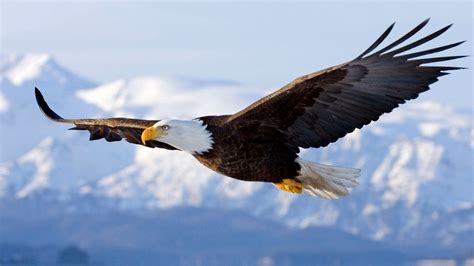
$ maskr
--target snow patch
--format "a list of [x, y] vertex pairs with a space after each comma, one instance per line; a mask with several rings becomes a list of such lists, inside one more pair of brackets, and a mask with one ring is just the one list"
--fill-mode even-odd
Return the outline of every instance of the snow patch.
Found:
[[86, 194], [90, 194], [93, 190], [91, 186], [85, 185], [81, 187], [80, 186], [79, 193], [84, 195]]
[[389, 148], [389, 153], [378, 167], [373, 173], [371, 179], [371, 184], [376, 188], [374, 189], [380, 190], [384, 189], [384, 182], [386, 178], [387, 174], [390, 169], [390, 163], [392, 162], [398, 151], [398, 147], [392, 144]]
[[377, 212], [378, 212], [379, 208], [373, 204], [369, 204], [371, 203], [367, 204], [364, 208], [362, 212], [364, 216], [369, 216]]
[[326, 202], [321, 205], [321, 206], [319, 210], [313, 214], [308, 215], [308, 216], [301, 221], [300, 226], [302, 228], [306, 228], [309, 226], [329, 226], [334, 225], [337, 221], [340, 215], [339, 211], [330, 203]]
[[382, 224], [373, 235], [372, 238], [375, 240], [379, 240], [379, 241], [384, 239], [387, 235], [391, 233], [391, 229], [387, 226], [388, 225]]
[[384, 191], [382, 198], [384, 202], [384, 208], [394, 205], [397, 201], [401, 200], [405, 201], [408, 206], [413, 206], [418, 198], [419, 188], [422, 184], [429, 182], [434, 179], [439, 164], [444, 150], [442, 146], [433, 142], [422, 140], [408, 141], [410, 140], [402, 140], [393, 144], [389, 148], [389, 152], [377, 169], [374, 172], [371, 178], [371, 183], [377, 191]]
[[435, 174], [437, 170], [437, 167], [439, 163], [444, 150], [442, 146], [433, 142], [417, 140], [415, 143], [416, 147], [417, 167], [416, 166], [417, 172], [416, 176], [420, 177], [421, 181], [426, 182], [431, 180], [435, 178]]
[[4, 163], [0, 163], [0, 198], [4, 196], [6, 192], [7, 184], [7, 177], [10, 175], [12, 164], [11, 162], [2, 162]]
[[369, 127], [371, 132], [373, 132], [371, 133], [377, 136], [382, 136], [386, 134], [386, 130], [382, 127], [378, 126], [375, 124], [370, 127]]
[[455, 206], [449, 209], [449, 212], [463, 211], [467, 210], [472, 209], [474, 208], [474, 202], [470, 202], [466, 201], [467, 202], [460, 202]]
[[119, 116], [132, 116], [132, 114], [123, 114], [118, 111], [122, 108], [126, 101], [125, 97], [121, 96], [121, 90], [125, 84], [125, 80], [118, 80], [113, 82], [102, 85], [90, 90], [80, 90], [75, 93], [81, 99], [88, 103], [93, 104], [105, 111], [113, 114]]
[[279, 217], [283, 217], [287, 215], [292, 204], [296, 199], [297, 196], [298, 198], [298, 195], [292, 195], [288, 193], [284, 192], [279, 192], [277, 195], [276, 200], [278, 203], [279, 208], [277, 210], [277, 214]]
[[216, 189], [216, 192], [222, 194], [222, 196], [226, 198], [226, 200], [239, 200], [247, 198], [253, 195], [257, 190], [261, 189], [262, 183], [248, 182], [243, 182], [235, 180], [225, 177], [220, 184]]
[[4, 94], [3, 94], [1, 90], [0, 93], [0, 113], [5, 111], [8, 110], [9, 106], [9, 103], [7, 99]]
[[438, 123], [428, 122], [426, 123], [420, 123], [419, 128], [421, 134], [427, 137], [432, 137], [439, 133], [439, 132], [442, 128], [442, 125]]
[[50, 56], [47, 54], [26, 54], [11, 68], [6, 71], [5, 76], [11, 83], [17, 86], [21, 85], [26, 81], [30, 80], [38, 76], [41, 72], [44, 65], [50, 60]]
[[146, 199], [148, 208], [170, 208], [183, 205], [199, 206], [202, 202], [205, 190], [211, 179], [215, 174], [200, 164], [191, 156], [183, 152], [169, 151], [138, 147], [136, 151], [134, 163], [113, 174], [101, 178], [97, 183], [101, 193], [110, 198], [127, 198], [127, 203], [132, 205]]
[[470, 142], [469, 140], [471, 148], [474, 148], [474, 128], [471, 128], [470, 133]]
[[53, 159], [51, 155], [51, 148], [53, 144], [53, 140], [50, 136], [39, 143], [37, 147], [28, 152], [21, 157], [18, 162], [21, 165], [30, 164], [34, 164], [36, 167], [36, 172], [31, 179], [32, 180], [16, 193], [16, 198], [23, 198], [27, 196], [36, 190], [46, 187], [48, 183], [48, 178], [54, 164]]
[[415, 104], [411, 106], [415, 111], [434, 114], [432, 113], [450, 113], [453, 111], [451, 107], [446, 105], [431, 101], [422, 101]]
[[355, 151], [359, 151], [361, 147], [361, 139], [362, 135], [359, 129], [355, 129], [352, 133], [348, 134], [341, 140], [342, 142], [342, 147], [345, 149], [351, 149]]

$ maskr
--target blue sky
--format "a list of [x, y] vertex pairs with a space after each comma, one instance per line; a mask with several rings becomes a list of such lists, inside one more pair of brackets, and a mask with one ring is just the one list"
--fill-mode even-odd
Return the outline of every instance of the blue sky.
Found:
[[[220, 79], [237, 81], [256, 88], [275, 89], [282, 86], [298, 76], [350, 60], [367, 48], [391, 22], [397, 21], [396, 27], [389, 39], [393, 40], [405, 33], [424, 19], [431, 16], [431, 22], [419, 36], [423, 36], [447, 24], [454, 23], [453, 28], [424, 48], [466, 40], [466, 44], [453, 50], [451, 54], [472, 54], [472, 2], [432, 2], [428, 1], [369, 2], [344, 1], [332, 2], [230, 2], [226, 3], [206, 2], [159, 2], [71, 2], [67, 3], [51, 2], [34, 2], [24, 3], [1, 1], [1, 53], [45, 52], [52, 54], [58, 62], [78, 73], [97, 82], [105, 82], [123, 78], [151, 75], [205, 79]], [[471, 68], [445, 77], [421, 98], [464, 107], [473, 106], [472, 83], [472, 59], [468, 58], [447, 63]]]

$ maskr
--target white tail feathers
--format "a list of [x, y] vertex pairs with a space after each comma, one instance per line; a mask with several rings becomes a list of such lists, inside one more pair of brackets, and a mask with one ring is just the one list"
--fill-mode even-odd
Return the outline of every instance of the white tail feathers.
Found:
[[360, 174], [361, 170], [359, 169], [339, 167], [324, 165], [306, 161], [299, 158], [295, 160], [300, 164], [301, 168], [299, 173], [300, 175], [296, 178], [302, 183], [303, 189], [303, 193], [314, 196], [318, 196], [327, 199], [335, 199], [347, 195], [349, 192], [349, 188], [352, 188], [358, 185], [358, 181], [356, 179]]

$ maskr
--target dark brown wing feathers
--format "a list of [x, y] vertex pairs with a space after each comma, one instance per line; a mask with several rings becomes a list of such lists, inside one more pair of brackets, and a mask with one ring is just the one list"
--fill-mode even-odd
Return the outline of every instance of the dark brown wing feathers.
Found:
[[462, 69], [458, 67], [432, 66], [423, 66], [428, 63], [441, 62], [460, 58], [465, 56], [447, 56], [417, 59], [417, 57], [428, 55], [449, 49], [461, 44], [460, 42], [418, 52], [403, 55], [399, 55], [423, 44], [437, 37], [446, 31], [450, 26], [445, 27], [429, 35], [402, 47], [390, 51], [414, 35], [426, 25], [429, 20], [425, 20], [411, 31], [387, 46], [371, 54], [384, 40], [393, 28], [393, 24], [365, 51], [353, 61], [307, 75], [299, 78], [272, 94], [265, 97], [239, 112], [229, 117], [228, 123], [237, 122], [244, 119], [257, 120], [273, 125], [286, 134], [288, 144], [297, 147], [321, 147], [333, 142], [356, 129], [378, 119], [383, 113], [387, 113], [406, 101], [417, 97], [420, 93], [429, 89], [429, 85], [437, 81], [438, 77], [448, 74], [444, 71]]
[[168, 144], [156, 141], [150, 141], [145, 145], [141, 141], [141, 134], [144, 129], [151, 126], [159, 120], [147, 120], [123, 118], [90, 119], [65, 119], [58, 115], [49, 107], [39, 89], [35, 88], [35, 93], [36, 99], [41, 111], [45, 114], [46, 117], [56, 122], [63, 123], [74, 124], [75, 126], [69, 130], [86, 130], [90, 132], [90, 140], [104, 139], [109, 142], [118, 141], [124, 139], [131, 143], [152, 147], [163, 148], [172, 150], [176, 149]]

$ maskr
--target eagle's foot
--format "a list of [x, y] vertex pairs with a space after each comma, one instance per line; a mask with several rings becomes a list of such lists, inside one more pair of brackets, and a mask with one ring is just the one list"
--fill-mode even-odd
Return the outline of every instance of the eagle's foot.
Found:
[[284, 191], [292, 193], [301, 194], [303, 188], [302, 183], [294, 179], [284, 179], [279, 183], [273, 183], [276, 187]]

